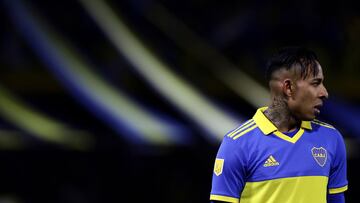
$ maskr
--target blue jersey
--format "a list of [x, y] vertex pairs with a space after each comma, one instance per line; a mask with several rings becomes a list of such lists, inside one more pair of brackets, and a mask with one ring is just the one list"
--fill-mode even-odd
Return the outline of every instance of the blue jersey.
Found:
[[330, 125], [317, 120], [311, 121], [303, 121], [300, 128], [294, 136], [288, 136], [280, 132], [274, 125], [263, 113], [266, 107], [257, 110], [254, 117], [226, 135], [221, 144], [215, 162], [210, 199], [228, 202], [255, 203], [283, 203], [287, 202], [296, 203], [326, 203], [327, 194], [334, 194], [343, 192], [347, 190], [346, 165], [346, 155], [344, 142], [340, 133]]

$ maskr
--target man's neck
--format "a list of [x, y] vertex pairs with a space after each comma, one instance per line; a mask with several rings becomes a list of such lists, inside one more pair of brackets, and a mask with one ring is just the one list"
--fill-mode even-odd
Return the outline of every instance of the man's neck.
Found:
[[269, 107], [264, 113], [267, 118], [277, 127], [280, 132], [289, 132], [294, 130], [300, 127], [301, 123], [301, 120], [296, 119], [291, 113], [287, 106], [285, 102], [280, 100], [274, 99], [272, 104]]

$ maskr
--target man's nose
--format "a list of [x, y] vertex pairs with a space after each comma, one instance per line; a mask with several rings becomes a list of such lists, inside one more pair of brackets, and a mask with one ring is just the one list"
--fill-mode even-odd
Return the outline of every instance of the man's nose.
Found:
[[320, 92], [320, 98], [324, 99], [328, 99], [329, 96], [327, 90], [323, 84], [322, 87], [322, 88]]

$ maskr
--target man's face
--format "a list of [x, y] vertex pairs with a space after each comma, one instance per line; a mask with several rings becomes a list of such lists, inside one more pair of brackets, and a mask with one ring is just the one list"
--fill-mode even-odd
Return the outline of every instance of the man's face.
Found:
[[294, 90], [291, 96], [288, 101], [288, 105], [290, 110], [295, 117], [301, 120], [308, 120], [306, 121], [312, 120], [320, 113], [320, 109], [323, 104], [323, 101], [328, 97], [328, 93], [323, 83], [324, 78], [321, 66], [317, 62], [319, 70], [318, 74], [314, 77], [312, 73], [304, 79], [302, 78], [297, 79], [294, 83]]

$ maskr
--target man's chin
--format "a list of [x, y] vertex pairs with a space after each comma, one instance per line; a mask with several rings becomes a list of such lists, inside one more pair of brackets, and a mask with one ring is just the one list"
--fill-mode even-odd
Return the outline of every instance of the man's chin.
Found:
[[308, 111], [306, 114], [305, 112], [297, 114], [297, 119], [304, 121], [311, 121], [315, 119], [319, 114], [317, 112], [313, 111]]
[[306, 121], [310, 121], [314, 120], [317, 116], [318, 115], [313, 114], [311, 115], [303, 116], [305, 117], [301, 120]]

